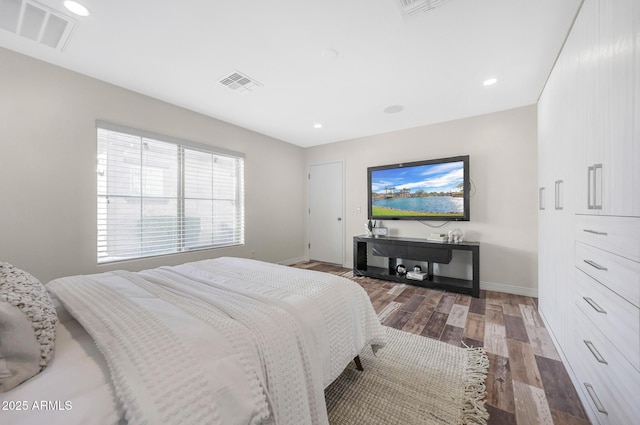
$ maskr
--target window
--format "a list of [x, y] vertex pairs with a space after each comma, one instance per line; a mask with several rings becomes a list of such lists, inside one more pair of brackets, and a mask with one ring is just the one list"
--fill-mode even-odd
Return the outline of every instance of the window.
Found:
[[200, 249], [244, 244], [244, 158], [242, 154], [197, 145], [193, 143], [99, 121], [97, 125], [97, 261], [101, 263], [182, 252]]

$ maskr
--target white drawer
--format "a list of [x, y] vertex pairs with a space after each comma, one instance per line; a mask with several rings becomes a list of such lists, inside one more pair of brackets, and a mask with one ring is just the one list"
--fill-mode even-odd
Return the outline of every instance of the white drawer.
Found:
[[637, 370], [640, 371], [640, 309], [617, 295], [581, 271], [576, 272], [576, 305]]
[[575, 257], [575, 266], [589, 275], [636, 306], [640, 307], [640, 263], [618, 256], [609, 252], [598, 249], [580, 242], [576, 242]]
[[579, 309], [576, 313], [575, 342], [575, 361], [571, 366], [577, 376], [581, 391], [584, 395], [583, 399], [591, 408], [601, 424], [622, 425], [636, 424], [640, 413], [640, 405], [637, 401], [640, 387], [640, 375], [596, 328]]
[[576, 215], [576, 240], [586, 243], [635, 261], [640, 261], [640, 218], [630, 217], [596, 216], [586, 215]]

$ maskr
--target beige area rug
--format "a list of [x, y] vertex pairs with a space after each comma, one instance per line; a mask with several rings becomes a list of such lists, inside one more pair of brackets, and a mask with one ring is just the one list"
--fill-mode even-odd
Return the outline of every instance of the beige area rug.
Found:
[[436, 340], [387, 327], [388, 344], [374, 356], [369, 346], [360, 356], [364, 368], [363, 372], [357, 371], [353, 363], [325, 390], [330, 425], [399, 425], [438, 424], [445, 425], [480, 424], [485, 425], [489, 416], [484, 406], [485, 388], [484, 382], [489, 364], [487, 357], [482, 348], [460, 348]]

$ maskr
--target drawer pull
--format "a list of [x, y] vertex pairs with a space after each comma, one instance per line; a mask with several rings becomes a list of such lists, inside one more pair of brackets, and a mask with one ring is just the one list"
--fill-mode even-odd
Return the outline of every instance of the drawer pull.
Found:
[[609, 234], [606, 232], [602, 232], [589, 229], [583, 229], [583, 231], [589, 233], [597, 235], [607, 236]]
[[598, 304], [589, 297], [583, 297], [583, 298], [596, 312], [600, 313], [607, 314], [606, 310], [602, 309]]
[[584, 259], [583, 261], [593, 267], [599, 270], [603, 271], [607, 271], [608, 269], [605, 267], [598, 264], [591, 260]]
[[596, 359], [599, 362], [603, 364], [608, 364], [608, 363], [595, 347], [592, 342], [587, 340], [583, 340], [583, 341], [592, 354]]
[[594, 404], [599, 412], [604, 414], [608, 414], [608, 413], [597, 396], [591, 384], [585, 383], [584, 384], [584, 385], [586, 389]]

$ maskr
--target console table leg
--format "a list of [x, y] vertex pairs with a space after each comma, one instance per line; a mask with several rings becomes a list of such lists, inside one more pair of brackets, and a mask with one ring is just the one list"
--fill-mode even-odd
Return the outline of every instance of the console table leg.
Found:
[[397, 260], [396, 258], [390, 258], [392, 257], [388, 258], [388, 265], [389, 273], [390, 275], [394, 275], [396, 274]]
[[480, 298], [480, 261], [479, 257], [480, 255], [479, 248], [477, 247], [471, 251], [473, 256], [472, 260], [473, 274], [472, 283], [473, 281], [472, 288], [472, 296], [476, 298]]

